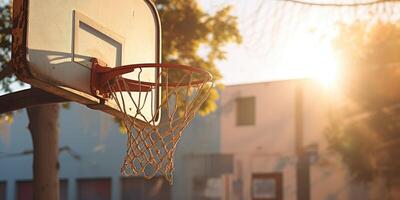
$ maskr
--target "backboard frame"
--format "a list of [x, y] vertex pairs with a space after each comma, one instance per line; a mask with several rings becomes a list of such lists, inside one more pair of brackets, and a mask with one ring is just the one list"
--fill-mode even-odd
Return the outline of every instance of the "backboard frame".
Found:
[[[119, 111], [117, 107], [113, 106], [108, 102], [101, 99], [90, 94], [67, 87], [53, 84], [51, 82], [41, 79], [33, 73], [27, 60], [28, 48], [27, 44], [28, 36], [29, 0], [13, 0], [13, 13], [12, 20], [13, 24], [12, 35], [12, 55], [11, 64], [17, 77], [22, 81], [32, 85], [34, 87], [39, 88], [45, 91], [69, 100], [77, 102], [85, 105], [92, 109], [100, 110], [117, 117], [123, 118], [124, 114]], [[143, 0], [150, 8], [156, 24], [156, 34], [155, 32], [156, 40], [156, 63], [161, 63], [161, 22], [155, 5], [149, 0]], [[157, 106], [160, 100], [161, 91], [157, 91], [157, 95], [155, 105]], [[161, 72], [157, 69], [156, 76]]]

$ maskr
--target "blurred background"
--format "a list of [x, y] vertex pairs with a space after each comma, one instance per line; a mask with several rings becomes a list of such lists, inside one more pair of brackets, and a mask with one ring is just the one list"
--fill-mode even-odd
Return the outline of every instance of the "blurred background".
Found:
[[[60, 200], [131, 200], [281, 200], [285, 199], [364, 200], [400, 199], [400, 122], [400, 1], [389, 0], [154, 0], [160, 14], [163, 30], [163, 62], [176, 62], [203, 67], [212, 72], [217, 81], [217, 86], [186, 130], [179, 143], [174, 158], [174, 182], [172, 186], [161, 176], [148, 180], [141, 177], [121, 177], [120, 170], [126, 150], [126, 135], [116, 120], [111, 116], [75, 103], [60, 104], [59, 126]], [[25, 109], [16, 112], [0, 115], [0, 200], [33, 200], [32, 173], [32, 141], [28, 127], [29, 120]], [[5, 69], [10, 59], [12, 1], [0, 1], [0, 67]], [[1, 95], [30, 87], [18, 81], [16, 77], [7, 77], [0, 82]]]

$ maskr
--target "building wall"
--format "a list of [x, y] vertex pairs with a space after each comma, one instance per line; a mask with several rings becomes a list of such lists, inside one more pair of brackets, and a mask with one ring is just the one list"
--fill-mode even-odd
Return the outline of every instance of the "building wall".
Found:
[[[119, 172], [126, 150], [126, 142], [127, 136], [119, 132], [119, 127], [112, 117], [99, 111], [91, 110], [84, 106], [72, 102], [69, 109], [61, 109], [60, 116], [60, 147], [68, 146], [74, 153], [80, 156], [80, 160], [75, 159], [66, 152], [60, 153], [60, 179], [67, 180], [68, 188], [68, 199], [71, 200], [77, 199], [78, 191], [78, 181], [87, 179], [94, 180], [99, 180], [99, 186], [108, 186], [107, 181], [111, 181], [111, 195], [113, 200], [121, 199], [122, 180]], [[17, 154], [27, 150], [32, 150], [31, 136], [27, 128], [28, 120], [25, 109], [15, 113], [13, 124], [2, 123], [0, 127], [0, 183], [5, 183], [7, 200], [16, 200], [16, 186], [18, 181], [30, 181], [32, 178], [32, 154], [12, 156], [15, 152]], [[185, 132], [178, 146], [175, 155], [174, 184], [172, 188], [168, 185], [163, 187], [170, 188], [170, 197], [165, 197], [161, 199], [187, 199], [186, 197], [190, 196], [190, 191], [191, 185], [185, 182], [190, 180], [185, 176], [190, 176], [190, 169], [186, 169], [184, 157], [188, 154], [218, 152], [219, 148], [219, 123], [215, 123], [217, 118], [218, 112], [205, 118], [197, 117], [191, 125]], [[131, 185], [136, 185], [145, 189], [150, 186], [141, 186], [142, 183], [138, 179], [137, 183], [131, 183]], [[161, 184], [166, 184], [165, 180]]]
[[[319, 155], [316, 161], [311, 163], [310, 174], [311, 199], [351, 199], [355, 195], [360, 195], [354, 190], [358, 190], [349, 183], [346, 171], [335, 156], [329, 153], [324, 136], [324, 129], [327, 123], [328, 112], [332, 105], [338, 103], [337, 97], [332, 93], [309, 80], [292, 80], [290, 81], [282, 81], [241, 85], [227, 86], [222, 93], [221, 106], [222, 111], [221, 118], [221, 153], [234, 153], [234, 173], [231, 178], [231, 192], [236, 195], [231, 199], [251, 199], [252, 191], [251, 176], [256, 173], [282, 173], [283, 179], [283, 199], [296, 199], [296, 168], [297, 158], [295, 149], [296, 119], [296, 93], [300, 83], [303, 91], [303, 146], [316, 149]], [[237, 114], [237, 98], [255, 96], [255, 125], [241, 126], [236, 124]]]
[[[187, 200], [192, 199], [193, 191], [193, 181], [194, 177], [199, 171], [192, 167], [192, 162], [191, 158], [196, 157], [196, 155], [202, 155], [215, 154], [220, 152], [220, 125], [219, 121], [220, 117], [220, 110], [217, 111], [204, 117], [196, 116], [195, 118], [187, 128], [184, 133], [177, 147], [177, 151], [175, 155], [175, 170], [173, 192], [173, 200]], [[203, 170], [202, 166], [199, 170]]]
[[[251, 195], [250, 186], [252, 172], [272, 172], [279, 171], [284, 172], [283, 181], [285, 194], [285, 198], [292, 199], [295, 194], [295, 180], [291, 177], [295, 175], [295, 169], [293, 164], [294, 142], [293, 132], [294, 128], [293, 114], [294, 108], [293, 98], [294, 88], [286, 82], [281, 82], [272, 84], [267, 83], [232, 86], [226, 87], [222, 94], [221, 105], [222, 110], [221, 121], [221, 151], [224, 153], [231, 153], [235, 155], [234, 168], [235, 172], [232, 178], [233, 185], [243, 185], [242, 187], [238, 186], [232, 186], [235, 199], [250, 199]], [[239, 97], [250, 97], [255, 96], [255, 125], [241, 126], [236, 126], [236, 102]]]
[[[70, 109], [61, 109], [60, 120], [60, 135], [59, 146], [63, 147], [67, 146], [81, 158], [80, 160], [75, 159], [66, 152], [61, 152], [59, 157], [60, 163], [60, 178], [68, 180], [69, 200], [76, 199], [77, 195], [77, 179], [92, 178], [110, 177], [112, 182], [112, 193], [113, 199], [117, 199], [119, 194], [119, 171], [125, 151], [125, 145], [126, 135], [122, 135], [118, 130], [118, 126], [110, 116], [101, 113], [97, 111], [92, 111], [83, 106], [72, 103]], [[0, 180], [7, 180], [7, 199], [11, 200], [15, 199], [16, 182], [20, 180], [32, 180], [32, 154], [28, 154], [23, 156], [16, 156], [0, 159]], [[31, 136], [27, 128], [28, 120], [25, 110], [21, 110], [15, 116], [14, 122], [10, 125], [8, 138], [10, 140], [1, 142], [0, 151], [8, 154], [13, 153], [17, 153], [28, 150], [32, 150]]]

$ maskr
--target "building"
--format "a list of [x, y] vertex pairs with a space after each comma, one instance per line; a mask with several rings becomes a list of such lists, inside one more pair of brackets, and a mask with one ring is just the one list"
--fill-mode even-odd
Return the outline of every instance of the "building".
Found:
[[[365, 192], [362, 187], [351, 184], [346, 171], [337, 157], [328, 151], [324, 133], [328, 120], [327, 115], [332, 106], [337, 104], [339, 99], [335, 94], [310, 80], [291, 80], [271, 82], [228, 86], [221, 94], [221, 152], [225, 154], [232, 154], [234, 158], [234, 173], [229, 176], [229, 193], [232, 200], [255, 199], [296, 199], [299, 194], [301, 199], [308, 199], [305, 195], [309, 189], [309, 199], [367, 199]], [[300, 185], [295, 181], [300, 178]], [[305, 163], [299, 168], [301, 162]]]
[[[153, 178], [149, 181], [142, 178], [124, 178], [120, 176], [120, 169], [126, 150], [126, 135], [119, 132], [119, 126], [111, 116], [75, 103], [71, 103], [69, 108], [60, 110], [60, 158], [60, 189], [61, 200], [85, 199], [89, 198], [98, 200], [109, 199], [115, 200], [142, 199], [162, 200], [175, 199], [185, 199], [189, 194], [184, 192], [190, 190], [185, 182], [187, 178], [184, 173], [192, 174], [185, 162], [189, 155], [202, 154], [206, 155], [218, 152], [220, 148], [219, 129], [219, 111], [204, 118], [197, 117], [186, 130], [182, 138], [175, 156], [174, 184], [172, 188], [162, 177]], [[27, 128], [28, 120], [25, 109], [15, 113], [13, 123], [9, 124], [3, 121], [0, 128], [0, 200], [23, 200], [32, 199], [32, 145], [30, 133]]]
[[[295, 199], [299, 190], [296, 181], [299, 173], [303, 182], [308, 182], [309, 187], [305, 184], [300, 184], [301, 196], [309, 188], [310, 199], [367, 199], [364, 188], [351, 184], [345, 170], [336, 157], [328, 152], [323, 132], [326, 122], [326, 115], [334, 98], [327, 92], [311, 81], [303, 80], [292, 80], [227, 86], [222, 91], [218, 111], [205, 117], [196, 117], [186, 131], [178, 145], [175, 157], [174, 184], [172, 188], [161, 176], [146, 182], [143, 178], [124, 178], [120, 176], [119, 171], [125, 151], [126, 135], [120, 133], [118, 125], [110, 116], [77, 104], [70, 104], [70, 108], [61, 110], [60, 119], [60, 163], [61, 199], [66, 200], [85, 199], [89, 198], [101, 200], [105, 199], [120, 200], [134, 199], [213, 200], [237, 200], [266, 199], [272, 200], [287, 199]], [[27, 128], [28, 120], [24, 109], [16, 113], [13, 124], [2, 124], [0, 131], [0, 200], [21, 200], [30, 199], [32, 173], [31, 138]], [[298, 161], [310, 161], [298, 169]]]

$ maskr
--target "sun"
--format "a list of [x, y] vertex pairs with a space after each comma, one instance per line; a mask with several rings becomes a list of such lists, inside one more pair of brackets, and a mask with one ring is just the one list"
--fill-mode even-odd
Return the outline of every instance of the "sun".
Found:
[[316, 45], [310, 45], [308, 44], [314, 40], [311, 38], [303, 37], [291, 43], [284, 50], [284, 54], [286, 58], [286, 62], [281, 65], [285, 72], [293, 77], [304, 78], [309, 78], [315, 80], [319, 84], [325, 88], [329, 89], [333, 89], [337, 87], [338, 83], [339, 67], [335, 54], [331, 45], [329, 42], [323, 42]]
[[320, 51], [315, 57], [314, 64], [310, 67], [308, 76], [326, 88], [332, 89], [336, 88], [338, 84], [339, 66], [337, 62], [337, 60], [332, 51], [328, 50], [329, 51]]

